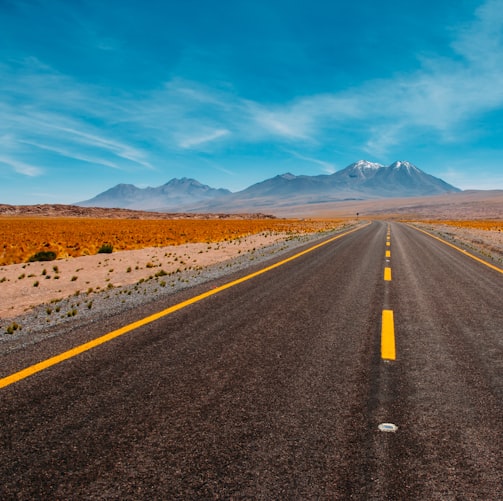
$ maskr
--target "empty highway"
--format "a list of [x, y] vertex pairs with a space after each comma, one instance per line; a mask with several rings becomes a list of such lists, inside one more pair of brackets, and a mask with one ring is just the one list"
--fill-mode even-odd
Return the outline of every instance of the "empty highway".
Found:
[[[91, 325], [85, 331], [44, 341], [1, 357], [0, 420], [0, 499], [375, 499], [398, 500], [503, 499], [503, 273], [406, 224], [376, 221], [258, 274], [240, 279], [266, 265], [173, 295], [168, 303]], [[163, 310], [163, 314], [120, 332], [119, 328]], [[54, 360], [58, 355], [85, 344], [89, 349], [71, 352], [65, 360]], [[53, 361], [28, 374], [22, 371], [48, 359]], [[92, 340], [111, 332], [118, 334], [94, 344]]]

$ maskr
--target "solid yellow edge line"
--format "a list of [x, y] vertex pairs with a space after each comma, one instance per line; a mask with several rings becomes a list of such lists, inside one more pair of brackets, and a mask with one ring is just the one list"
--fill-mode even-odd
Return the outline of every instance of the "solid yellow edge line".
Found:
[[396, 358], [395, 342], [394, 325], [394, 318], [392, 310], [383, 310], [382, 315], [381, 343], [381, 358], [385, 360], [395, 360]]
[[484, 260], [479, 258], [476, 256], [455, 245], [450, 243], [445, 240], [430, 233], [429, 232], [409, 224], [409, 226], [441, 242], [446, 245], [451, 247], [456, 250], [471, 258], [488, 267], [498, 272], [503, 274], [503, 269], [499, 268]]
[[384, 270], [384, 280], [387, 281], [391, 281], [392, 279], [391, 268], [389, 267], [385, 267]]
[[85, 352], [141, 327], [151, 323], [159, 319], [229, 288], [251, 279], [294, 260], [302, 256], [349, 234], [362, 229], [372, 223], [366, 224], [335, 236], [316, 245], [267, 267], [228, 283], [184, 301], [159, 312], [122, 327], [81, 345], [38, 363], [28, 367], [22, 370], [0, 379], [0, 388], [3, 388]]

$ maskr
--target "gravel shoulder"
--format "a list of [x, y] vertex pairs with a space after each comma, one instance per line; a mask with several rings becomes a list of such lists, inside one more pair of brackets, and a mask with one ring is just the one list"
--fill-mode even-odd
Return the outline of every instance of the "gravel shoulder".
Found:
[[503, 232], [459, 227], [440, 223], [428, 224], [418, 222], [414, 222], [413, 225], [424, 230], [429, 231], [451, 243], [452, 243], [497, 266], [503, 267]]

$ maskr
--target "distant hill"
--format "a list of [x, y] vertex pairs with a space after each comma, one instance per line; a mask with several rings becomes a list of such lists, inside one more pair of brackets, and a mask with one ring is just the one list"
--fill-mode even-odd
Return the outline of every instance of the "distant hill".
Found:
[[120, 184], [91, 199], [77, 204], [81, 206], [115, 207], [132, 209], [174, 211], [223, 212], [258, 209], [270, 211], [275, 208], [349, 200], [361, 200], [386, 198], [428, 196], [461, 191], [440, 179], [426, 173], [407, 161], [398, 161], [388, 166], [361, 160], [333, 174], [313, 176], [287, 174], [279, 175], [255, 184], [241, 191], [233, 193], [224, 189], [216, 189], [187, 178], [173, 179], [161, 187], [140, 189], [132, 185]]
[[84, 207], [125, 208], [139, 210], [182, 210], [189, 209], [208, 201], [231, 194], [230, 190], [212, 188], [193, 179], [183, 178], [181, 179], [173, 179], [161, 186], [155, 188], [149, 187], [142, 189], [130, 184], [119, 184], [89, 200], [77, 203], [76, 205]]

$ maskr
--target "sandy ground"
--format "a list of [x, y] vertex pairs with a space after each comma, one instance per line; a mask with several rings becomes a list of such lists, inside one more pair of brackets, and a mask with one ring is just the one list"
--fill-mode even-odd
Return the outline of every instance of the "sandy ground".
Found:
[[138, 283], [141, 279], [147, 279], [152, 276], [160, 276], [190, 269], [196, 269], [224, 261], [250, 251], [287, 239], [287, 234], [254, 235], [231, 241], [216, 243], [198, 243], [175, 246], [116, 252], [112, 254], [102, 254], [45, 262], [18, 264], [0, 267], [0, 318], [9, 318], [17, 316], [34, 306], [73, 295], [79, 292], [98, 291], [113, 287]]

